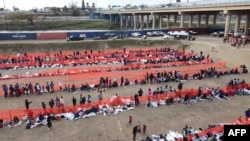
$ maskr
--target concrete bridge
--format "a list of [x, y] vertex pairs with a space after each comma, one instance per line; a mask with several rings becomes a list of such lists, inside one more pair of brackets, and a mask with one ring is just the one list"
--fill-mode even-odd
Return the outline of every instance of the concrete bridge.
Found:
[[[129, 28], [134, 30], [139, 29], [168, 29], [174, 26], [175, 27], [178, 25], [179, 28], [184, 28], [186, 25], [189, 28], [198, 27], [196, 28], [212, 26], [216, 27], [217, 23], [220, 22], [224, 23], [225, 28], [224, 35], [226, 37], [228, 36], [230, 28], [231, 18], [233, 16], [235, 17], [234, 28], [235, 32], [238, 32], [240, 29], [240, 25], [244, 23], [244, 34], [247, 35], [249, 34], [250, 12], [250, 0], [235, 0], [217, 1], [218, 2], [208, 0], [204, 2], [190, 3], [176, 3], [172, 6], [160, 8], [158, 7], [151, 7], [140, 9], [120, 9], [114, 10], [108, 9], [100, 11], [96, 11], [90, 15], [91, 18], [100, 19], [106, 19], [111, 22], [115, 22], [120, 23], [121, 29], [127, 29]], [[166, 25], [163, 24], [165, 21]]]

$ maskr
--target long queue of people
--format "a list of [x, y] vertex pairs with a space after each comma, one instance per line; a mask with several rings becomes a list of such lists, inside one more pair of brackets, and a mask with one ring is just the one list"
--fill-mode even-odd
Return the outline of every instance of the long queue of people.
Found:
[[[162, 71], [162, 72], [158, 71], [155, 73], [146, 73], [145, 78], [143, 79], [137, 79], [136, 78], [134, 82], [131, 82], [128, 77], [121, 76], [120, 81], [115, 78], [112, 82], [111, 78], [107, 77], [101, 77], [98, 84], [90, 85], [88, 83], [82, 84], [81, 83], [79, 87], [74, 83], [70, 85], [66, 83], [63, 87], [62, 81], [59, 81], [58, 84], [59, 90], [64, 91], [70, 92], [83, 91], [87, 90], [88, 91], [97, 89], [100, 90], [104, 90], [108, 88], [112, 88], [122, 86], [137, 85], [141, 85], [149, 83], [151, 84], [156, 83], [164, 83], [174, 81], [172, 82], [177, 82], [181, 80], [199, 80], [207, 78], [215, 77], [217, 78], [225, 75], [234, 74], [248, 73], [248, 69], [245, 65], [241, 65], [240, 68], [237, 68], [224, 71], [218, 71], [213, 67], [207, 69], [203, 69], [198, 73], [191, 74], [185, 73], [187, 74], [182, 74], [178, 71], [176, 70], [173, 72]], [[51, 82], [48, 82], [44, 85], [40, 85], [39, 83], [35, 83], [33, 87], [33, 83], [26, 84], [22, 87], [18, 82], [14, 85], [7, 86], [6, 84], [2, 85], [2, 89], [6, 98], [9, 97], [18, 97], [22, 95], [23, 94], [27, 95], [32, 94], [53, 93], [55, 90], [55, 85], [53, 81], [49, 81]]]
[[[197, 91], [197, 95], [193, 95], [192, 93], [188, 91], [183, 95], [179, 94], [183, 89], [183, 82], [181, 81], [178, 83], [177, 88], [167, 85], [158, 87], [154, 90], [150, 88], [149, 87], [146, 91], [141, 88], [140, 88], [133, 97], [134, 97], [134, 102], [135, 106], [139, 106], [141, 102], [140, 101], [140, 97], [144, 96], [148, 96], [148, 100], [145, 104], [145, 106], [150, 107], [154, 107], [160, 104], [159, 101], [157, 102], [149, 98], [151, 97], [155, 98], [160, 97], [160, 95], [171, 93], [175, 93], [175, 96], [170, 96], [164, 101], [162, 101], [164, 104], [169, 105], [173, 104], [175, 102], [184, 104], [188, 106], [190, 106], [192, 102], [193, 103], [197, 102], [206, 101], [210, 102], [214, 99], [224, 100], [228, 100], [228, 97], [232, 96], [243, 95], [250, 95], [250, 91], [248, 87], [246, 86], [245, 88], [246, 81], [243, 79], [244, 80], [236, 79], [237, 78], [230, 80], [227, 85], [228, 86], [244, 86], [244, 87], [239, 87], [232, 89], [234, 90], [225, 91], [223, 90], [219, 87], [213, 88], [215, 87], [209, 87], [205, 88], [201, 87], [198, 87]], [[63, 99], [63, 96], [59, 97], [61, 98], [57, 97], [54, 99], [50, 99], [47, 104], [44, 102], [41, 103], [42, 108], [48, 108], [60, 107], [65, 105], [65, 103]], [[74, 106], [78, 104], [83, 105], [87, 103], [92, 103], [93, 99], [91, 95], [86, 96], [81, 93], [79, 96], [79, 99], [74, 96], [72, 98], [72, 105]], [[99, 90], [97, 94], [98, 98], [99, 101], [103, 100], [103, 91]], [[29, 109], [29, 104], [32, 103], [25, 99], [25, 103], [26, 109]], [[240, 91], [244, 91], [244, 93], [239, 93]], [[119, 95], [115, 94], [116, 98]], [[48, 107], [45, 105], [49, 105]]]

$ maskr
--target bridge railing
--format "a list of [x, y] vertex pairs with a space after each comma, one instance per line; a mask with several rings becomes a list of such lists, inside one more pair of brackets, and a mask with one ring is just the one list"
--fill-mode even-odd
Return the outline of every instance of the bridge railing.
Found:
[[116, 9], [103, 9], [98, 12], [105, 12], [110, 11], [114, 12], [125, 11], [138, 11], [142, 10], [159, 9], [167, 9], [165, 8], [172, 9], [176, 9], [182, 7], [182, 8], [197, 7], [211, 6], [215, 6], [224, 5], [224, 6], [229, 5], [243, 5], [250, 4], [250, 0], [215, 0], [208, 0], [204, 1], [205, 0], [201, 1], [190, 2], [172, 3], [167, 3], [163, 5], [164, 4], [158, 5], [153, 5], [141, 8], [142, 7], [136, 7], [129, 9], [124, 8]]

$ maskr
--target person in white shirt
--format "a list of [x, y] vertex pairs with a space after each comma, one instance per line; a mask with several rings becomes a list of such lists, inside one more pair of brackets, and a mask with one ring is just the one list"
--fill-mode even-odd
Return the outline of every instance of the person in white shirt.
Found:
[[61, 96], [60, 101], [60, 106], [64, 106], [65, 102], [64, 104], [63, 96]]
[[60, 90], [62, 90], [62, 82], [61, 79], [58, 83]]

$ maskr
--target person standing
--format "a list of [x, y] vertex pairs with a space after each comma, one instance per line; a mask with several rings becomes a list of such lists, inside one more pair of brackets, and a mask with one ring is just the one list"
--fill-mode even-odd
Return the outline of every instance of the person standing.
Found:
[[137, 128], [137, 126], [134, 126], [133, 129], [133, 141], [136, 141]]
[[129, 119], [129, 124], [133, 123], [132, 122], [132, 116], [130, 114]]
[[54, 106], [54, 100], [52, 98], [49, 102], [50, 109], [51, 108], [55, 107]]
[[141, 87], [138, 92], [139, 96], [142, 96], [143, 95], [143, 91]]
[[100, 91], [98, 95], [98, 98], [100, 102], [103, 98], [102, 91]]
[[73, 96], [72, 100], [73, 106], [75, 106], [77, 102], [76, 98]]
[[144, 123], [143, 128], [143, 134], [147, 133], [146, 132], [146, 125]]
[[54, 82], [52, 80], [50, 83], [50, 93], [53, 93], [54, 91]]
[[45, 102], [42, 102], [42, 108], [45, 109], [46, 109], [46, 105]]
[[88, 103], [91, 103], [92, 99], [90, 95], [88, 95], [87, 99]]
[[60, 91], [61, 89], [62, 91], [62, 83], [61, 79], [58, 83]]
[[49, 131], [52, 127], [52, 121], [51, 123], [52, 119], [53, 118], [49, 115], [51, 114], [48, 114], [47, 121], [47, 125], [49, 129]]
[[27, 109], [29, 109], [29, 105], [33, 102], [31, 101], [29, 102], [26, 98], [25, 103], [26, 110]]
[[63, 98], [63, 96], [61, 96], [60, 101], [60, 106], [64, 107], [64, 103], [65, 105]]

